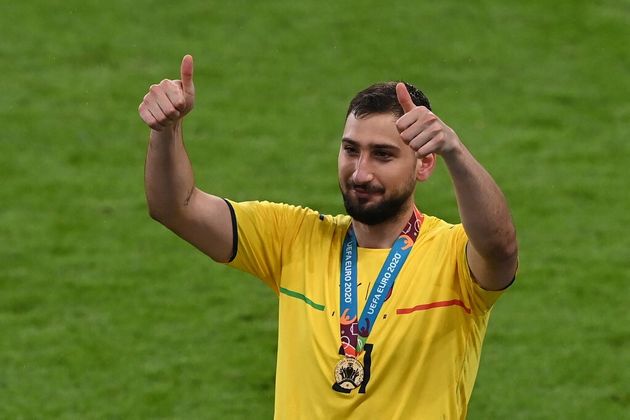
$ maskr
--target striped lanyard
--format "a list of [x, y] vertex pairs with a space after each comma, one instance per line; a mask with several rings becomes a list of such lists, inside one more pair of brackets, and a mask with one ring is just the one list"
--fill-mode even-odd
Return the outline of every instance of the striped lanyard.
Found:
[[340, 330], [342, 347], [346, 356], [357, 358], [362, 351], [384, 302], [388, 298], [397, 277], [418, 237], [424, 216], [415, 206], [414, 210], [408, 222], [394, 243], [377, 277], [377, 281], [373, 285], [367, 301], [359, 318], [357, 318], [358, 307], [357, 294], [357, 249], [358, 245], [352, 226], [348, 229], [343, 242], [341, 260], [340, 303]]

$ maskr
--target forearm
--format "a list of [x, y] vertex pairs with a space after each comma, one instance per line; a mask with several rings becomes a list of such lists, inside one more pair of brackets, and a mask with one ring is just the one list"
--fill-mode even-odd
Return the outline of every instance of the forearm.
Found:
[[396, 88], [398, 101], [406, 113], [396, 121], [396, 127], [403, 141], [413, 149], [420, 162], [420, 168], [416, 167], [418, 180], [426, 180], [432, 171], [434, 159], [429, 157], [433, 154], [442, 156], [450, 173], [455, 189], [461, 219], [469, 240], [466, 249], [467, 262], [470, 270], [477, 283], [487, 290], [500, 290], [508, 286], [513, 279], [517, 264], [517, 246], [515, 229], [511, 218], [506, 200], [498, 186], [487, 171], [479, 164], [459, 139], [456, 133], [427, 108], [423, 106], [415, 106], [407, 89], [403, 83], [397, 83]]
[[471, 243], [479, 254], [488, 260], [500, 261], [515, 258], [517, 251], [516, 235], [514, 226], [506, 199], [498, 186], [491, 176], [462, 144], [457, 148], [443, 156], [454, 185], [460, 216], [465, 230]]
[[161, 131], [151, 130], [145, 168], [145, 190], [149, 212], [153, 218], [164, 223], [169, 219], [183, 213], [186, 208], [194, 191], [194, 178], [191, 164], [183, 143], [181, 120]]

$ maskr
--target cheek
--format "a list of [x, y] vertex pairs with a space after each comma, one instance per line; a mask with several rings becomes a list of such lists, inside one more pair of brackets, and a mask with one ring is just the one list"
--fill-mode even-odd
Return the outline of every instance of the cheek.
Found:
[[382, 174], [382, 181], [387, 183], [389, 187], [395, 190], [404, 189], [408, 188], [408, 184], [415, 184], [415, 166], [410, 168], [405, 166], [404, 168], [399, 168], [395, 170], [392, 170]]
[[342, 156], [341, 155], [338, 159], [338, 172], [339, 178], [344, 178], [350, 176], [354, 170], [352, 163], [350, 162]]
[[342, 169], [344, 166], [344, 160], [342, 155], [341, 152], [340, 152], [338, 156], [338, 173], [340, 174], [342, 173]]

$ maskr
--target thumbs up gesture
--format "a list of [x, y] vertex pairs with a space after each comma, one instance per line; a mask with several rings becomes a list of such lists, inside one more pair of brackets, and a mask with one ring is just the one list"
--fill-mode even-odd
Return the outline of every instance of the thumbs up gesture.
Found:
[[416, 106], [413, 102], [411, 97], [404, 83], [397, 83], [396, 88], [397, 98], [405, 114], [396, 121], [396, 126], [403, 141], [409, 145], [415, 152], [417, 157], [423, 157], [433, 153], [444, 156], [456, 150], [462, 143], [455, 132], [438, 118], [434, 113], [424, 106]]
[[187, 114], [191, 111], [194, 105], [195, 93], [193, 81], [193, 59], [191, 55], [185, 55], [181, 63], [180, 76], [180, 80], [163, 80], [158, 84], [151, 85], [148, 93], [144, 96], [143, 100], [139, 106], [139, 114], [143, 121], [151, 128], [157, 131], [161, 131], [165, 128], [171, 126], [182, 119]]

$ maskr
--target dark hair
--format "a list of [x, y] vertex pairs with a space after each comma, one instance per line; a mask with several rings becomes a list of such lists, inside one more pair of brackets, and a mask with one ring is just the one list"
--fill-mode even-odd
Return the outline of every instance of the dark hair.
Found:
[[[350, 103], [347, 112], [346, 117], [352, 113], [356, 118], [360, 118], [372, 114], [393, 113], [396, 117], [400, 117], [405, 113], [398, 101], [396, 91], [396, 86], [398, 82], [386, 82], [374, 84], [356, 94]], [[414, 86], [403, 81], [415, 105], [419, 106], [423, 106], [431, 110], [431, 107], [428, 98], [418, 89]]]

